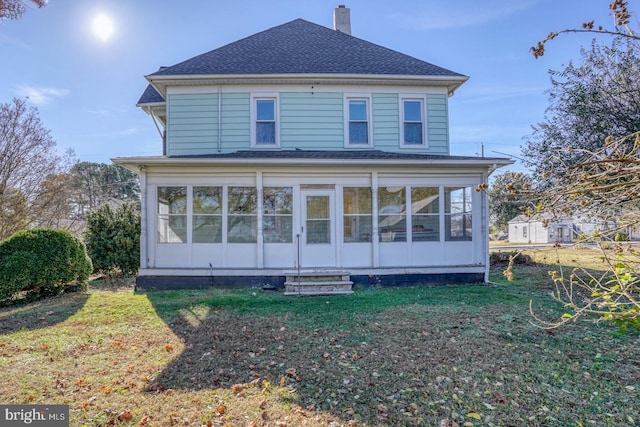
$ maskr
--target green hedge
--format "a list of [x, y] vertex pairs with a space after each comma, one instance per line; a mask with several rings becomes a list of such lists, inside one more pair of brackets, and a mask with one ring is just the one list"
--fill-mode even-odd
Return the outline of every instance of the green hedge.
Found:
[[6, 299], [21, 291], [31, 291], [43, 295], [57, 294], [63, 291], [66, 284], [86, 284], [92, 271], [92, 264], [86, 252], [84, 244], [69, 232], [63, 230], [41, 229], [32, 229], [19, 232], [0, 243], [0, 299]]
[[134, 202], [126, 202], [113, 209], [108, 205], [104, 205], [88, 215], [87, 229], [84, 235], [88, 254], [92, 260], [95, 272], [110, 274], [116, 272], [124, 276], [133, 276], [137, 273], [140, 263], [140, 215]]

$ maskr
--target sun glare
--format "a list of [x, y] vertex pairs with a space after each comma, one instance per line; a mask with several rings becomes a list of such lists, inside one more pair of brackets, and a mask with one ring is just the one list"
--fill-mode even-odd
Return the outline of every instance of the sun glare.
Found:
[[104, 42], [108, 41], [111, 37], [113, 35], [114, 29], [113, 23], [110, 17], [106, 15], [101, 13], [96, 16], [93, 20], [92, 25], [92, 31], [96, 37]]

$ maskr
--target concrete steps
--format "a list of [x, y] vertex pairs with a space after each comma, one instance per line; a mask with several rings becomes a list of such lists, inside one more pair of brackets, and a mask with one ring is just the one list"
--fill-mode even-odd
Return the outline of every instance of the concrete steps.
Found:
[[353, 293], [352, 287], [353, 283], [350, 279], [350, 272], [346, 271], [318, 270], [320, 271], [300, 271], [298, 276], [298, 271], [286, 273], [285, 290], [284, 295], [328, 295], [349, 294]]

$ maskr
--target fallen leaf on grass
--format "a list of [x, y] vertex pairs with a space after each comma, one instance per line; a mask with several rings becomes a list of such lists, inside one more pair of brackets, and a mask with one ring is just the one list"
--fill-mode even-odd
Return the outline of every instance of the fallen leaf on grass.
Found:
[[481, 416], [478, 412], [474, 411], [470, 411], [466, 416], [470, 418], [476, 419], [477, 420], [481, 420], [482, 417]]
[[448, 418], [444, 418], [446, 419], [442, 419], [439, 424], [438, 427], [458, 427], [458, 423]]
[[154, 418], [151, 416], [144, 416], [138, 424], [140, 426], [144, 426], [148, 425], [148, 423]]
[[387, 419], [389, 414], [389, 410], [388, 409], [385, 405], [381, 404], [378, 404], [377, 408], [378, 410], [377, 417], [382, 420], [383, 419]]
[[126, 410], [122, 412], [117, 416], [117, 420], [120, 421], [130, 420], [132, 419], [132, 415], [130, 411], [128, 410]]
[[507, 401], [506, 397], [500, 393], [496, 392], [493, 395], [494, 399], [499, 403], [506, 403]]
[[227, 406], [223, 404], [221, 404], [216, 407], [216, 411], [219, 415], [223, 415], [226, 411], [227, 410]]

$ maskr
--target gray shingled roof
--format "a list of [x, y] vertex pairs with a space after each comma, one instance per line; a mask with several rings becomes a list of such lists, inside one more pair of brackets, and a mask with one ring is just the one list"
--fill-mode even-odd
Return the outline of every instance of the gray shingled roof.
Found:
[[265, 74], [353, 74], [431, 76], [465, 76], [421, 60], [329, 28], [300, 19], [297, 19], [253, 35], [155, 72], [151, 76], [174, 75]]
[[152, 85], [148, 85], [138, 101], [138, 104], [148, 104], [165, 102], [165, 100], [156, 90]]
[[[466, 76], [401, 53], [335, 30], [301, 19], [297, 19], [239, 40], [169, 67], [163, 67], [148, 77], [195, 75], [231, 75], [306, 74], [426, 76], [465, 78]], [[139, 104], [162, 101], [162, 96], [149, 86], [140, 99]]]
[[382, 160], [380, 159], [410, 160], [476, 160], [480, 159], [488, 161], [495, 160], [505, 161], [501, 158], [483, 158], [467, 156], [431, 155], [424, 154], [406, 153], [388, 152], [377, 150], [361, 150], [341, 151], [319, 150], [241, 150], [232, 153], [191, 155], [178, 155], [171, 156], [171, 158], [234, 159], [327, 159], [350, 160]]

